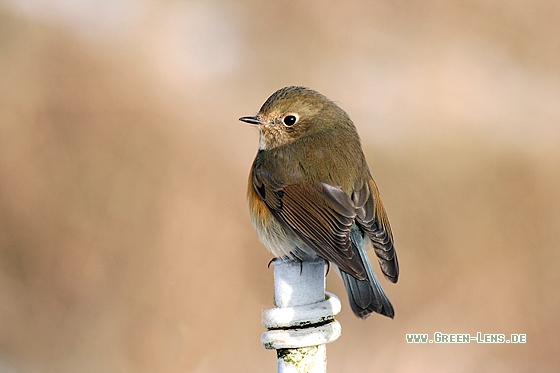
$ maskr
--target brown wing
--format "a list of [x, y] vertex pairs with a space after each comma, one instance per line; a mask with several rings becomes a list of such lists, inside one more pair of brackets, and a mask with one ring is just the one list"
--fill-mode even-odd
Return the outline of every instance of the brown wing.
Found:
[[[272, 214], [282, 225], [290, 230], [321, 257], [337, 265], [340, 269], [361, 280], [366, 279], [366, 272], [359, 258], [353, 253], [350, 241], [350, 230], [356, 217], [356, 209], [352, 200], [339, 188], [322, 183], [308, 184], [297, 184], [283, 185], [275, 181], [268, 172], [262, 172], [254, 171], [253, 176], [253, 186]], [[337, 198], [331, 198], [334, 194]]]
[[387, 280], [395, 283], [398, 281], [399, 269], [396, 251], [393, 244], [393, 238], [389, 222], [384, 208], [380, 198], [378, 190], [372, 178], [370, 177], [367, 184], [371, 192], [369, 192], [366, 199], [363, 194], [354, 193], [353, 197], [354, 201], [358, 207], [356, 222], [367, 234], [371, 240], [381, 268]]
[[341, 209], [352, 209], [356, 214], [356, 223], [368, 236], [371, 240], [381, 268], [386, 278], [393, 283], [397, 283], [399, 270], [397, 258], [393, 243], [393, 239], [388, 219], [373, 178], [369, 177], [366, 182], [355, 184], [351, 200], [348, 197], [340, 188], [336, 188], [329, 186], [323, 187], [331, 204], [340, 206]]

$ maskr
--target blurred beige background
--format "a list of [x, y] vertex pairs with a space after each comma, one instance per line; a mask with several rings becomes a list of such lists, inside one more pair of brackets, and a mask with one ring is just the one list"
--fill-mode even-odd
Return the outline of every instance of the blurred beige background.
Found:
[[[402, 274], [397, 286], [381, 281], [397, 311], [394, 321], [374, 315], [365, 322], [352, 317], [340, 279], [331, 272], [327, 288], [341, 297], [343, 336], [328, 348], [330, 372], [553, 372], [560, 366], [560, 56], [560, 5], [555, 1], [307, 1], [3, 0], [0, 4], [0, 372], [275, 372], [275, 354], [260, 346], [260, 311], [272, 306], [272, 271], [266, 267], [270, 258], [251, 227], [245, 202], [248, 169], [257, 150], [258, 132], [236, 118], [254, 114], [273, 91], [287, 85], [308, 85], [338, 102], [355, 121], [394, 229]], [[412, 345], [405, 342], [405, 333], [439, 333], [526, 333], [527, 344]]]

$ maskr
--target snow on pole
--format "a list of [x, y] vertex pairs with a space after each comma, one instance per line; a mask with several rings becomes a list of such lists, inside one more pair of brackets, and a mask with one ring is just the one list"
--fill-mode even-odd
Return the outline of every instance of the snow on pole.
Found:
[[335, 295], [325, 292], [325, 261], [319, 259], [315, 261], [299, 261], [278, 259], [273, 262], [274, 268], [274, 297], [276, 308], [265, 310], [262, 315], [263, 325], [269, 330], [262, 335], [261, 341], [266, 349], [277, 349], [278, 363], [278, 373], [294, 373], [305, 372], [322, 373], [326, 372], [326, 344], [336, 340], [341, 334], [341, 326], [334, 318], [340, 312], [341, 306], [339, 299]]

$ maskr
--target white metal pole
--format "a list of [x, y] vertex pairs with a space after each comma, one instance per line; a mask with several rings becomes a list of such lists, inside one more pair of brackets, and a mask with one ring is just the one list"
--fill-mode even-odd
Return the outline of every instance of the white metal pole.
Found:
[[313, 261], [306, 261], [282, 260], [278, 259], [273, 262], [274, 266], [274, 276], [275, 304], [277, 308], [270, 309], [263, 312], [263, 325], [270, 330], [262, 334], [261, 341], [266, 349], [277, 349], [278, 363], [278, 373], [298, 373], [302, 372], [317, 373], [326, 373], [326, 344], [336, 340], [341, 334], [341, 326], [334, 318], [340, 311], [341, 306], [339, 299], [335, 295], [325, 292], [325, 262], [320, 259]]

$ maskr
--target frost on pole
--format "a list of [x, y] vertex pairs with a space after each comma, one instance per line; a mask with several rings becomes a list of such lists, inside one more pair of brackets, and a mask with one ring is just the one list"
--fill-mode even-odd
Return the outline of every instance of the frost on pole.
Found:
[[321, 260], [302, 262], [290, 260], [275, 260], [274, 265], [274, 297], [276, 308], [264, 311], [262, 317], [263, 325], [269, 330], [262, 335], [261, 341], [266, 349], [277, 349], [278, 373], [305, 372], [326, 372], [326, 344], [335, 340], [341, 335], [341, 326], [334, 318], [340, 311], [341, 307], [339, 299], [335, 295], [325, 292], [325, 262]]

